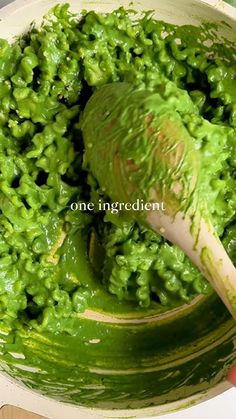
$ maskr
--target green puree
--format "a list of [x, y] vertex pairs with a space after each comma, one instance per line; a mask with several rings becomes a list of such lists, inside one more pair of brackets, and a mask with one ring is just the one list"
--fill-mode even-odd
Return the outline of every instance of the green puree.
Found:
[[178, 110], [189, 132], [196, 141], [196, 148], [201, 151], [205, 164], [205, 192], [217, 231], [232, 250], [233, 244], [228, 239], [234, 228], [236, 202], [235, 183], [235, 153], [234, 128], [236, 124], [235, 69], [222, 59], [213, 60], [205, 46], [192, 39], [186, 44], [189, 29], [168, 27], [169, 36], [163, 39], [164, 23], [155, 22], [148, 14], [131, 26], [129, 14], [123, 10], [104, 16], [92, 12], [85, 14], [79, 25], [64, 6], [55, 8], [56, 22], [46, 22], [40, 30], [32, 29], [29, 34], [13, 45], [1, 40], [1, 133], [1, 193], [0, 197], [1, 219], [1, 317], [6, 324], [29, 322], [35, 327], [39, 325], [47, 327], [54, 318], [61, 324], [61, 318], [71, 316], [84, 309], [87, 299], [93, 295], [93, 279], [73, 266], [83, 256], [79, 247], [73, 259], [66, 255], [67, 243], [72, 241], [77, 233], [82, 235], [86, 246], [90, 246], [89, 259], [99, 281], [98, 286], [106, 288], [121, 300], [133, 301], [144, 307], [160, 304], [168, 307], [190, 301], [197, 294], [210, 292], [210, 287], [181, 251], [154, 234], [113, 214], [73, 213], [70, 208], [71, 202], [89, 199], [95, 202], [103, 195], [93, 179], [82, 168], [83, 144], [76, 120], [94, 88], [112, 81], [125, 80], [154, 89], [162, 85], [164, 99]]
[[[143, 400], [142, 405], [151, 404], [157, 387], [160, 395], [166, 393], [165, 378], [169, 387], [178, 387], [187, 378], [188, 366], [171, 379], [169, 370], [159, 373], [159, 388], [156, 373], [143, 374], [139, 369], [155, 367], [156, 372], [165, 356], [172, 362], [177, 355], [172, 355], [169, 334], [174, 342], [184, 341], [193, 352], [190, 343], [197, 329], [204, 336], [196, 315], [190, 312], [189, 323], [176, 320], [167, 333], [161, 326], [156, 333], [157, 325], [124, 327], [83, 319], [85, 309], [111, 316], [143, 318], [148, 315], [161, 313], [189, 302], [199, 294], [209, 294], [209, 301], [216, 299], [209, 285], [180, 249], [135, 223], [129, 222], [121, 213], [72, 211], [70, 206], [73, 202], [106, 200], [104, 193], [86, 168], [83, 158], [83, 141], [78, 121], [87, 102], [95, 89], [109, 82], [126, 81], [154, 91], [162, 84], [162, 97], [178, 111], [187, 130], [194, 139], [196, 149], [201, 153], [204, 166], [203, 190], [215, 227], [232, 259], [236, 262], [236, 72], [232, 59], [235, 52], [233, 45], [205, 42], [209, 38], [216, 39], [211, 25], [195, 28], [188, 26], [178, 27], [154, 20], [149, 12], [138, 18], [134, 12], [121, 9], [107, 15], [83, 12], [79, 19], [70, 13], [67, 5], [55, 7], [53, 19], [48, 18], [38, 30], [33, 26], [28, 33], [11, 45], [5, 40], [0, 40], [0, 316], [0, 337], [5, 343], [0, 353], [13, 375], [21, 377], [20, 366], [29, 364], [44, 371], [39, 375], [24, 371], [25, 383], [64, 400], [92, 405], [98, 399], [102, 407], [112, 398], [125, 407], [132, 405], [132, 400]], [[124, 376], [113, 374], [101, 379], [98, 371], [113, 369], [115, 364], [110, 356], [111, 347], [115, 349], [120, 368], [139, 370], [139, 375]], [[201, 316], [208, 310], [209, 316], [204, 330], [209, 332], [228, 316], [218, 299], [219, 318], [209, 306], [200, 308]], [[195, 383], [205, 383], [217, 374], [218, 361], [224, 354], [223, 348], [213, 362], [212, 371], [195, 377]], [[71, 370], [79, 392], [70, 393]], [[24, 352], [25, 359], [16, 360], [9, 356], [11, 352]], [[212, 359], [205, 356], [203, 365], [210, 365]], [[157, 355], [157, 347], [162, 341], [160, 359]], [[226, 354], [231, 345], [231, 341], [227, 341]], [[170, 394], [165, 401], [175, 400]], [[124, 378], [121, 386], [113, 386]], [[70, 357], [64, 356], [71, 348]]]

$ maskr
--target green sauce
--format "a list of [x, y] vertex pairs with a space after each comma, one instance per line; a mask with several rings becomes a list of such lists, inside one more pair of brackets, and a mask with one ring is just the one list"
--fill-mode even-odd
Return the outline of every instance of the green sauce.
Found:
[[[79, 21], [65, 5], [54, 8], [54, 19], [46, 20], [39, 29], [34, 28], [10, 46], [4, 39], [0, 41], [0, 259], [0, 357], [9, 373], [52, 397], [85, 405], [105, 407], [140, 407], [172, 401], [195, 393], [221, 381], [222, 361], [226, 366], [233, 361], [234, 331], [228, 314], [205, 280], [180, 249], [144, 228], [127, 220], [120, 214], [71, 211], [71, 203], [81, 201], [97, 202], [106, 197], [83, 163], [84, 146], [78, 122], [82, 111], [94, 90], [109, 82], [124, 81], [153, 90], [163, 84], [162, 98], [178, 111], [204, 162], [202, 189], [216, 229], [232, 259], [236, 262], [235, 243], [236, 199], [235, 177], [236, 89], [235, 68], [231, 62], [235, 46], [216, 42], [209, 48], [205, 40], [214, 36], [211, 27], [178, 27], [154, 20], [148, 12], [137, 19], [134, 13], [120, 9], [106, 15], [85, 11]], [[164, 312], [190, 302], [199, 294], [209, 295], [194, 306], [185, 307], [180, 315]], [[162, 313], [163, 318], [148, 322], [146, 317]], [[94, 320], [91, 313], [100, 313], [102, 321]], [[194, 345], [204, 350], [198, 352]], [[13, 353], [21, 354], [19, 360]], [[184, 364], [184, 356], [190, 357]]]

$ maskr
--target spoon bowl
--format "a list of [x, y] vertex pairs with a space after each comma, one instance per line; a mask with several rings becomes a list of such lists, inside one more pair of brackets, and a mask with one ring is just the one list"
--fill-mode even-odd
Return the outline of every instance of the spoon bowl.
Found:
[[86, 153], [85, 162], [97, 180], [106, 195], [113, 201], [123, 202], [133, 204], [138, 198], [150, 203], [162, 202], [165, 211], [139, 211], [130, 213], [131, 217], [151, 228], [171, 242], [179, 246], [189, 257], [211, 284], [236, 320], [236, 270], [215, 232], [207, 210], [200, 199], [201, 155], [194, 146], [194, 142], [184, 125], [178, 112], [162, 98], [159, 92], [154, 92], [137, 88], [128, 83], [112, 83], [96, 91], [85, 108], [81, 123]]

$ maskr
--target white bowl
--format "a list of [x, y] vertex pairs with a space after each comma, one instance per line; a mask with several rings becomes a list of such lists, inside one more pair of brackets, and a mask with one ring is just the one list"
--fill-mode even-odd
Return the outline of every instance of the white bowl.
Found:
[[[4, 375], [0, 375], [0, 387], [5, 386], [4, 392], [0, 399], [0, 405], [10, 403], [36, 412], [36, 413], [58, 419], [68, 417], [72, 419], [80, 417], [84, 418], [121, 417], [141, 417], [153, 415], [159, 415], [181, 409], [212, 397], [221, 393], [229, 387], [228, 383], [222, 382], [204, 392], [198, 394], [178, 401], [159, 406], [150, 407], [142, 409], [122, 410], [112, 410], [94, 409], [74, 406], [55, 401], [25, 388], [12, 380], [9, 381]], [[203, 21], [210, 21], [220, 24], [220, 33], [228, 39], [232, 40], [235, 38], [236, 24], [236, 10], [232, 7], [223, 2], [211, 0], [207, 1], [193, 0], [141, 0], [133, 2], [132, 7], [138, 10], [155, 10], [158, 19], [177, 24], [189, 24], [198, 25]], [[3, 8], [0, 12], [0, 38], [6, 38], [11, 41], [17, 36], [28, 30], [30, 23], [34, 20], [40, 24], [42, 16], [54, 5], [60, 3], [65, 3], [65, 0], [16, 0], [15, 2]], [[78, 12], [82, 9], [93, 10], [101, 12], [108, 12], [118, 7], [122, 6], [129, 7], [131, 1], [121, 0], [107, 0], [102, 2], [90, 0], [69, 0], [72, 11]], [[226, 23], [222, 25], [222, 20]]]

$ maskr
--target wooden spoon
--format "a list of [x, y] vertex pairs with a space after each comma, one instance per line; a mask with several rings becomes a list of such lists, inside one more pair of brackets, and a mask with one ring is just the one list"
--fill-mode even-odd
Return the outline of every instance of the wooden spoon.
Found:
[[105, 86], [94, 93], [87, 104], [81, 120], [81, 127], [83, 134], [85, 146], [85, 164], [93, 174], [106, 195], [114, 202], [129, 203], [129, 208], [138, 200], [147, 203], [162, 203], [163, 210], [158, 210], [129, 211], [129, 216], [141, 223], [145, 224], [171, 242], [179, 246], [199, 269], [212, 285], [232, 315], [236, 320], [236, 270], [215, 232], [199, 186], [201, 181], [201, 156], [194, 146], [194, 141], [183, 124], [180, 116], [161, 96], [158, 92], [152, 92], [138, 89], [127, 83], [114, 83]]

